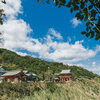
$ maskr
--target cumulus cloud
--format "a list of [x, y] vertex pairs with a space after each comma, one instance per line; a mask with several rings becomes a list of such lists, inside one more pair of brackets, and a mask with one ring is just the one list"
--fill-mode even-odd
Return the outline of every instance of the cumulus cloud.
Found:
[[82, 24], [81, 21], [77, 20], [77, 18], [73, 18], [70, 22], [72, 23], [74, 27], [76, 27], [80, 24]]
[[89, 50], [89, 49], [84, 47], [82, 44], [82, 42], [78, 41], [77, 40], [74, 44], [70, 44], [67, 42], [60, 42], [52, 41], [48, 46], [53, 49], [53, 52], [49, 53], [49, 50], [47, 54], [41, 56], [47, 59], [49, 59], [60, 62], [67, 63], [72, 63], [84, 60], [95, 56], [97, 52], [95, 51], [97, 50], [92, 51], [94, 50]]
[[[4, 31], [3, 37], [4, 41], [4, 45], [0, 47], [5, 48], [6, 48], [17, 52], [19, 54], [24, 56], [28, 54], [20, 52], [18, 52], [16, 51], [19, 50], [19, 49], [28, 51], [32, 53], [36, 53], [40, 56], [38, 57], [41, 58], [46, 59], [59, 62], [62, 62], [66, 64], [69, 63], [69, 64], [78, 62], [79, 61], [85, 60], [89, 58], [94, 57], [100, 50], [100, 46], [97, 46], [95, 50], [92, 50], [84, 47], [82, 44], [85, 41], [77, 41], [73, 44], [70, 43], [66, 41], [67, 42], [63, 42], [61, 41], [63, 38], [60, 33], [55, 30], [52, 28], [49, 29], [46, 36], [44, 37], [42, 43], [39, 39], [28, 37], [28, 33], [29, 35], [32, 31], [32, 30], [28, 24], [22, 19], [18, 19], [17, 16], [22, 10], [21, 1], [19, 0], [8, 0], [6, 5], [4, 6], [3, 6], [7, 15], [7, 19], [1, 27], [0, 25], [0, 29], [3, 33]], [[11, 9], [9, 12], [7, 8], [9, 8]], [[77, 23], [79, 24], [78, 21]], [[55, 40], [58, 39], [57, 41]], [[34, 57], [36, 56], [35, 54]], [[15, 5], [17, 6], [14, 6]], [[76, 25], [77, 27], [77, 24]]]
[[48, 32], [49, 33], [58, 39], [61, 39], [59, 40], [63, 39], [63, 38], [59, 32], [58, 32], [52, 28], [50, 28]]

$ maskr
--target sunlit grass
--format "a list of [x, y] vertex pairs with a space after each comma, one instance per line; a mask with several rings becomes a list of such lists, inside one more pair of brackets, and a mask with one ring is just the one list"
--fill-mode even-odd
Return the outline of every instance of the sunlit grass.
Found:
[[[75, 81], [70, 83], [64, 84], [57, 84], [57, 88], [53, 91], [55, 92], [51, 92], [49, 87], [48, 89], [46, 86], [46, 84], [41, 84], [41, 85], [39, 84], [41, 88], [41, 90], [39, 91], [34, 92], [34, 95], [28, 96], [22, 98], [18, 98], [15, 100], [100, 100], [100, 83], [96, 81], [90, 81], [87, 79], [83, 79], [80, 81]], [[51, 88], [53, 88], [52, 86]]]

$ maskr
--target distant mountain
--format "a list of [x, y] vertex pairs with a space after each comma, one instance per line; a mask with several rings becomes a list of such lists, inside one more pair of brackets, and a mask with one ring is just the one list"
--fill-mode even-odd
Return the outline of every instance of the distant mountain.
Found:
[[76, 79], [81, 77], [85, 78], [94, 79], [95, 77], [99, 77], [100, 79], [100, 76], [89, 71], [81, 67], [73, 66], [63, 65], [62, 63], [52, 62], [48, 62], [44, 60], [38, 59], [40, 58], [35, 58], [28, 56], [23, 56], [25, 57], [15, 54], [17, 53], [4, 49], [0, 49], [0, 65], [4, 66], [4, 68], [5, 66], [7, 70], [18, 69], [30, 70], [41, 76], [49, 74], [50, 75], [55, 73], [59, 73], [62, 69], [71, 69], [73, 79]]

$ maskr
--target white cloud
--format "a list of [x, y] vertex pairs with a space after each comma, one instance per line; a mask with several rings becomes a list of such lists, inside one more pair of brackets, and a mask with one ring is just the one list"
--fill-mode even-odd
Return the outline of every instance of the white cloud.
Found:
[[17, 54], [23, 56], [27, 56], [29, 54], [21, 52], [16, 52]]
[[95, 60], [93, 63], [92, 61], [92, 65], [94, 68], [96, 64]]
[[70, 44], [67, 42], [60, 42], [52, 41], [48, 46], [53, 49], [53, 52], [49, 53], [49, 51], [46, 56], [46, 54], [41, 56], [44, 58], [45, 58], [60, 62], [67, 63], [72, 63], [84, 60], [95, 56], [97, 52], [95, 51], [97, 50], [92, 51], [94, 50], [90, 50], [84, 47], [80, 41], [76, 41], [75, 44]]
[[[75, 63], [79, 61], [85, 60], [89, 58], [94, 57], [100, 50], [100, 46], [97, 46], [95, 50], [92, 50], [84, 47], [82, 44], [85, 41], [77, 41], [73, 44], [71, 44], [68, 42], [64, 42], [60, 41], [63, 38], [60, 33], [55, 30], [52, 28], [50, 28], [47, 35], [43, 38], [43, 42], [42, 42], [38, 39], [32, 38], [27, 36], [32, 30], [28, 24], [22, 19], [18, 19], [17, 17], [18, 13], [20, 13], [22, 9], [20, 0], [16, 0], [17, 3], [13, 2], [13, 0], [8, 0], [9, 2], [3, 7], [7, 6], [9, 8], [10, 5], [14, 6], [10, 8], [12, 10], [8, 11], [7, 12], [5, 7], [5, 13], [6, 11], [8, 15], [7, 19], [1, 27], [0, 25], [0, 29], [3, 33], [4, 31], [3, 39], [4, 37], [4, 46], [1, 48], [6, 48], [18, 52], [17, 53], [21, 55], [27, 55], [17, 51], [18, 49], [25, 50], [26, 50], [32, 53], [36, 53], [40, 56], [38, 57], [41, 58], [46, 59], [59, 62], [62, 62], [66, 64], [68, 63], [69, 64]], [[58, 39], [59, 41], [55, 41], [54, 37], [55, 38]], [[15, 6], [12, 5], [17, 5]], [[77, 27], [77, 24], [76, 25]]]
[[[13, 18], [17, 16], [19, 14], [17, 13], [22, 13], [21, 10], [22, 6], [21, 5], [21, 0], [6, 0], [6, 3], [8, 4], [4, 4], [0, 2], [0, 9], [2, 9], [3, 8], [6, 15], [6, 17]], [[0, 0], [1, 1], [3, 0]]]
[[63, 39], [63, 38], [59, 32], [58, 32], [52, 28], [50, 28], [48, 32], [49, 33], [53, 35], [55, 37], [60, 40]]
[[97, 65], [94, 67], [95, 66], [91, 67], [86, 68], [86, 69], [99, 75], [100, 75], [100, 65]]
[[4, 39], [4, 47], [7, 48], [19, 48], [23, 47], [26, 43], [27, 41], [30, 42], [27, 40], [31, 40], [27, 37], [27, 34], [31, 32], [30, 26], [27, 24], [25, 24], [27, 23], [22, 20], [23, 19], [17, 20], [18, 19], [14, 20], [16, 19], [12, 20], [11, 19], [7, 21], [1, 26], [0, 25], [0, 30], [3, 31], [4, 31], [3, 37]]
[[71, 39], [68, 35], [67, 41], [68, 39], [68, 42], [71, 42]]
[[80, 24], [82, 24], [81, 21], [77, 20], [77, 18], [73, 18], [71, 21], [71, 23], [72, 23], [74, 27], [76, 27]]

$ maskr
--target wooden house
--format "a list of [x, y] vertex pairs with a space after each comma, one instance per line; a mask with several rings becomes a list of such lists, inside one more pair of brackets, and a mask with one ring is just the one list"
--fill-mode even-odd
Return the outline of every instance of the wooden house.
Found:
[[17, 83], [21, 82], [22, 78], [26, 76], [22, 70], [12, 70], [14, 71], [9, 71], [2, 75], [0, 77], [3, 77], [5, 81], [12, 83]]
[[70, 70], [62, 70], [59, 75], [60, 79], [62, 82], [72, 80], [72, 72], [71, 74]]

